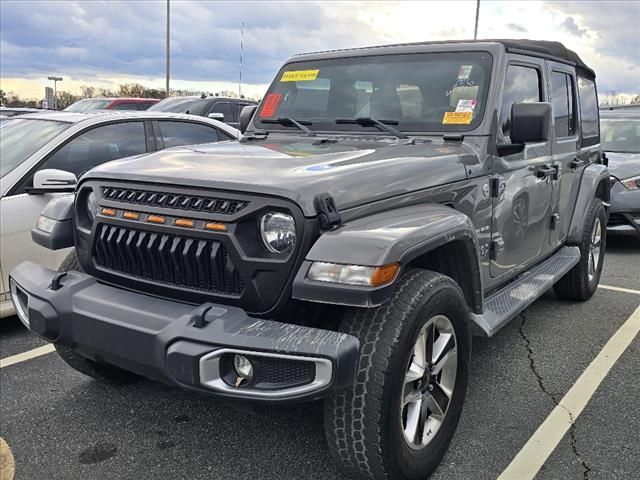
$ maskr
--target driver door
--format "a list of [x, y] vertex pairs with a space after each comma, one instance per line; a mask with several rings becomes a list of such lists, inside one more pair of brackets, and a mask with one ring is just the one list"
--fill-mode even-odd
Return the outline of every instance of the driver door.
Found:
[[[513, 275], [520, 271], [543, 256], [550, 249], [548, 243], [554, 183], [552, 171], [551, 141], [526, 144], [523, 151], [495, 158], [494, 169], [498, 193], [493, 199], [492, 238], [490, 257], [490, 275], [494, 278]], [[511, 107], [514, 103], [545, 102], [544, 61], [537, 63], [529, 58], [520, 60], [515, 56], [507, 66], [498, 129], [499, 142], [510, 143]]]

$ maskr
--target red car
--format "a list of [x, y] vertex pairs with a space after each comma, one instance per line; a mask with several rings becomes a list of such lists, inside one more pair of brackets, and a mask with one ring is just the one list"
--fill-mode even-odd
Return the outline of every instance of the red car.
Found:
[[75, 102], [63, 111], [82, 112], [107, 109], [108, 110], [145, 110], [160, 101], [159, 99], [145, 98], [88, 98]]

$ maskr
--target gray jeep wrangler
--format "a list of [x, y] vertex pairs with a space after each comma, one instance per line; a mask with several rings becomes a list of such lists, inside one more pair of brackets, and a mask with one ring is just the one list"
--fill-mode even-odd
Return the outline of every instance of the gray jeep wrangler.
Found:
[[33, 332], [54, 343], [59, 354], [72, 367], [95, 378], [112, 379], [137, 374], [196, 392], [246, 402], [298, 402], [323, 399], [326, 436], [332, 453], [348, 469], [366, 479], [415, 479], [427, 477], [438, 465], [455, 432], [468, 384], [472, 334], [491, 336], [551, 287], [562, 298], [586, 301], [597, 289], [604, 256], [610, 177], [601, 159], [595, 75], [575, 54], [556, 42], [506, 41], [423, 43], [334, 51], [295, 56], [284, 64], [258, 107], [246, 107], [242, 116], [243, 141], [176, 148], [113, 162], [91, 170], [79, 180], [74, 199], [57, 199], [47, 206], [32, 236], [38, 244], [54, 249], [75, 245], [75, 254], [56, 272], [26, 262], [11, 273], [11, 291], [19, 317]]

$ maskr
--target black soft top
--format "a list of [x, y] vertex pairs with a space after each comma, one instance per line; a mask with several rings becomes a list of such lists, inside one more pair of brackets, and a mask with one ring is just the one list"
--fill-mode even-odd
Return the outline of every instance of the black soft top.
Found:
[[300, 57], [329, 58], [336, 55], [359, 52], [374, 53], [379, 53], [383, 51], [391, 51], [395, 53], [401, 53], [403, 47], [412, 47], [446, 45], [460, 45], [465, 44], [472, 45], [477, 48], [484, 44], [501, 44], [507, 52], [533, 56], [548, 59], [575, 66], [578, 73], [583, 76], [591, 79], [595, 79], [595, 72], [583, 62], [577, 53], [565, 47], [562, 43], [554, 41], [545, 41], [522, 39], [484, 39], [480, 40], [461, 40], [433, 41], [386, 45], [334, 50], [301, 54], [293, 56], [298, 61]]
[[513, 53], [520, 53], [549, 58], [571, 64], [575, 65], [577, 71], [584, 76], [591, 78], [595, 78], [595, 72], [588, 66], [584, 63], [577, 53], [565, 47], [562, 43], [554, 41], [549, 41], [504, 39], [502, 40], [488, 40], [496, 42], [502, 43], [507, 51]]

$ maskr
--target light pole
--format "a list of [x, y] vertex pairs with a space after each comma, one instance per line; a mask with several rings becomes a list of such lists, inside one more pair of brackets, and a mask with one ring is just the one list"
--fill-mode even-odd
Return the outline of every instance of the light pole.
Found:
[[57, 110], [57, 83], [58, 81], [62, 81], [64, 79], [61, 77], [49, 76], [48, 79], [54, 82], [54, 110]]
[[477, 40], [477, 36], [479, 19], [480, 1], [481, 0], [477, 0], [476, 11], [475, 21], [474, 36], [474, 40]]
[[166, 5], [166, 97], [169, 97], [170, 81], [170, 0], [167, 0]]

